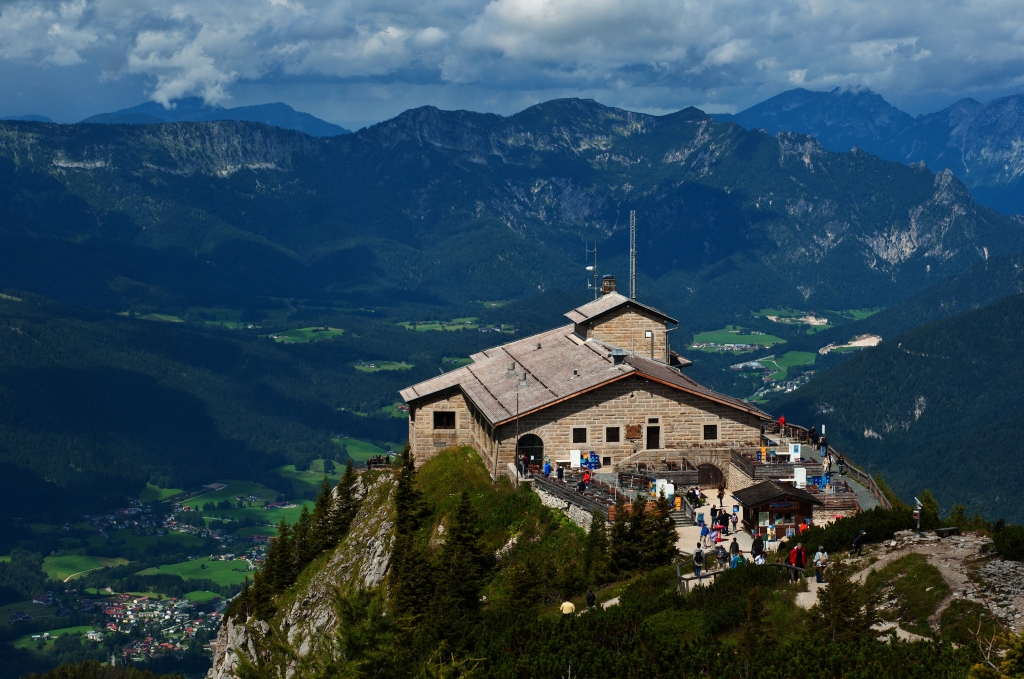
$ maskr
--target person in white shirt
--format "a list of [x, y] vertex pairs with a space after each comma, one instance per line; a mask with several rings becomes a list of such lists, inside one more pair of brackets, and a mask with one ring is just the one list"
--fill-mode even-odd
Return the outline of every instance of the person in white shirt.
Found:
[[828, 563], [828, 555], [823, 545], [819, 545], [818, 551], [814, 554], [813, 561], [817, 583], [824, 583], [823, 575]]

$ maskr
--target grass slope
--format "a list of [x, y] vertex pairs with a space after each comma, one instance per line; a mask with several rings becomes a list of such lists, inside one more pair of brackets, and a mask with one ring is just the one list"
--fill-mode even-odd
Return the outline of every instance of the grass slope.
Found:
[[138, 575], [147, 575], [168, 574], [177, 575], [186, 580], [197, 579], [208, 579], [220, 585], [241, 584], [248, 577], [252, 575], [247, 561], [239, 559], [228, 561], [216, 560], [208, 558], [201, 558], [174, 564], [167, 564], [139, 571]]
[[46, 556], [43, 563], [43, 570], [50, 578], [62, 580], [66, 580], [74, 576], [88, 571], [106, 567], [119, 566], [129, 562], [125, 559], [71, 554]]

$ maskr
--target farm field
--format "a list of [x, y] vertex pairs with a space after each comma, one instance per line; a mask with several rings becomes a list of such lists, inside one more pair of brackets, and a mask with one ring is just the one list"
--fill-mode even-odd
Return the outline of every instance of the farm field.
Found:
[[307, 343], [313, 341], [329, 339], [342, 335], [344, 331], [343, 329], [330, 327], [326, 329], [322, 327], [310, 327], [290, 330], [272, 334], [267, 336], [278, 342], [289, 343]]
[[[767, 334], [751, 334], [742, 328], [734, 326], [727, 326], [722, 329], [700, 333], [694, 336], [693, 344], [754, 344], [767, 347], [786, 342], [781, 338]], [[739, 334], [745, 331], [749, 334]]]
[[[243, 481], [223, 481], [228, 485], [221, 490], [209, 492], [189, 499], [183, 505], [198, 509], [208, 502], [216, 503], [226, 500], [237, 506], [237, 497], [242, 497], [244, 502], [258, 505], [262, 510], [263, 502], [275, 502], [278, 492], [255, 482]], [[247, 500], [251, 494], [260, 498], [254, 501]]]
[[186, 580], [193, 579], [208, 579], [220, 585], [241, 584], [247, 576], [251, 575], [248, 562], [241, 559], [226, 561], [213, 560], [208, 558], [201, 558], [174, 564], [168, 564], [139, 571], [138, 575], [146, 575], [169, 574], [177, 575]]
[[113, 543], [118, 545], [122, 539], [124, 544], [139, 550], [144, 550], [148, 547], [160, 544], [174, 543], [183, 547], [198, 546], [203, 544], [203, 539], [190, 534], [174, 532], [169, 532], [164, 535], [140, 535], [133, 529], [122, 529], [109, 532], [109, 540], [98, 535], [93, 535], [88, 538], [89, 546], [100, 547]]
[[15, 613], [24, 613], [33, 619], [38, 618], [56, 617], [56, 607], [38, 605], [29, 600], [17, 602], [0, 607], [0, 627], [9, 626], [9, 617]]
[[357, 371], [371, 373], [382, 371], [405, 370], [413, 368], [413, 364], [403, 362], [389, 361], [379, 361], [365, 362], [362, 361], [351, 364]]
[[161, 501], [170, 497], [183, 493], [184, 489], [174, 488], [160, 488], [148, 482], [146, 486], [139, 494], [139, 500], [144, 503], [157, 501]]
[[349, 456], [356, 462], [364, 462], [374, 455], [384, 455], [387, 451], [371, 443], [349, 438], [333, 438], [334, 442], [340, 445], [345, 444]]
[[[294, 465], [286, 465], [272, 470], [291, 483], [292, 491], [288, 496], [293, 497], [298, 497], [318, 492], [324, 476], [323, 467], [323, 460], [314, 460], [308, 471], [297, 471]], [[344, 470], [344, 465], [336, 462], [335, 472], [326, 475], [332, 486], [339, 481]]]
[[478, 317], [467, 317], [465, 318], [452, 319], [451, 321], [405, 321], [398, 324], [410, 330], [420, 331], [432, 331], [470, 329], [479, 329]]
[[804, 365], [813, 364], [815, 360], [815, 354], [810, 352], [791, 351], [779, 357], [770, 357], [757, 360], [766, 368], [779, 371], [772, 375], [771, 379], [778, 381], [785, 380], [788, 376], [788, 368]]
[[8, 555], [0, 555], [0, 562], [10, 562], [12, 556]]
[[393, 417], [400, 418], [408, 418], [408, 411], [399, 410], [399, 406], [404, 405], [403, 403], [397, 402], [380, 410], [385, 413]]
[[89, 556], [74, 554], [66, 554], [62, 555], [47, 556], [44, 560], [42, 568], [48, 577], [65, 581], [75, 575], [88, 571], [106, 567], [123, 565], [129, 562], [125, 559]]
[[[83, 634], [95, 628], [92, 625], [80, 626], [49, 630], [50, 639], [43, 641], [47, 646], [53, 644], [57, 637], [71, 633], [79, 633]], [[12, 643], [13, 647], [17, 649], [35, 650], [39, 640], [32, 639], [33, 634], [29, 633], [19, 638]], [[38, 635], [43, 633], [34, 633]]]
[[223, 598], [222, 595], [216, 593], [203, 590], [196, 590], [185, 594], [184, 598], [185, 598], [194, 603], [206, 603], [216, 598]]
[[473, 363], [472, 359], [465, 357], [443, 357], [442, 362], [443, 366], [446, 371], [452, 370]]
[[256, 535], [277, 536], [277, 530], [275, 526], [249, 526], [238, 530], [236, 533], [240, 538], [250, 538]]
[[[135, 318], [146, 320], [154, 321], [169, 322], [182, 323], [184, 320], [177, 316], [168, 314], [151, 313], [144, 315], [136, 315]], [[120, 312], [118, 315], [129, 317], [132, 315], [128, 312]]]

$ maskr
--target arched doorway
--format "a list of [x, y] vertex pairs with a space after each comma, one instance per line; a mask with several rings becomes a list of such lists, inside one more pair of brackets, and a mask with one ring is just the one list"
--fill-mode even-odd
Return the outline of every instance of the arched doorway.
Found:
[[724, 473], [715, 465], [710, 463], [706, 464], [701, 464], [697, 466], [699, 474], [699, 486], [702, 488], [717, 488], [725, 485]]
[[534, 434], [526, 434], [519, 439], [517, 445], [517, 464], [526, 456], [530, 465], [543, 465], [543, 458], [544, 452], [542, 439], [538, 436]]

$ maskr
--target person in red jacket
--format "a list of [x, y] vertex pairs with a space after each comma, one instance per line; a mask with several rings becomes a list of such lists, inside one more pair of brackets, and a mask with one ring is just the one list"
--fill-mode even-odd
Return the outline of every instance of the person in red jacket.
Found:
[[[802, 543], [798, 543], [791, 551], [787, 562], [789, 565], [801, 570], [805, 567], [807, 555]], [[796, 582], [800, 576], [800, 572], [790, 569], [792, 581]]]
[[786, 419], [784, 415], [781, 415], [778, 421], [779, 423], [780, 429], [784, 429], [786, 424]]

